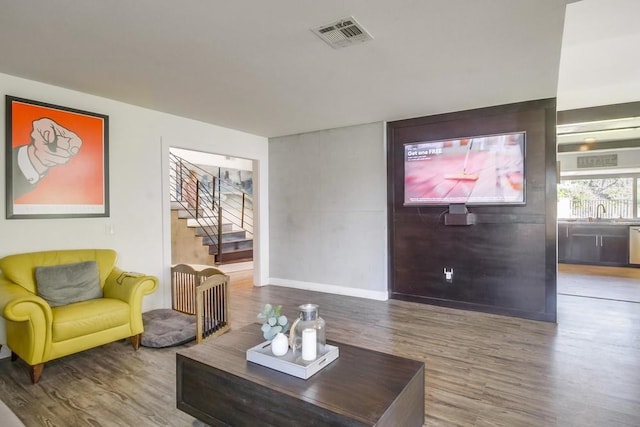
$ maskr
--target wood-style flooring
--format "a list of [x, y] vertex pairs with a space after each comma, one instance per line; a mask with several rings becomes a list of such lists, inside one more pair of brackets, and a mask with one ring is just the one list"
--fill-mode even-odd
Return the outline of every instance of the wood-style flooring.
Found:
[[[282, 304], [286, 315], [295, 317], [298, 304], [310, 302], [320, 304], [320, 314], [326, 321], [328, 338], [423, 361], [425, 365], [426, 426], [640, 426], [640, 304], [614, 300], [558, 295], [558, 325], [392, 300], [384, 302], [271, 286], [252, 287], [250, 273], [233, 273], [231, 288], [231, 328], [253, 323], [264, 303]], [[0, 360], [0, 397], [29, 426], [191, 426], [195, 420], [175, 408], [175, 353], [180, 348], [160, 349], [142, 348], [136, 353], [124, 340], [47, 363], [40, 383], [31, 386], [23, 361]]]
[[557, 290], [559, 294], [594, 298], [607, 299], [640, 303], [640, 268], [595, 266], [591, 265], [558, 264], [558, 283]]

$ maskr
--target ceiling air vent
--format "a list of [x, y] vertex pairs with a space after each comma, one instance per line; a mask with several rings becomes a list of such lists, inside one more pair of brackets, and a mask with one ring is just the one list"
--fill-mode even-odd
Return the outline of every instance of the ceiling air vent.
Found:
[[374, 38], [352, 17], [346, 17], [330, 24], [328, 24], [311, 30], [334, 49], [342, 48], [370, 40]]

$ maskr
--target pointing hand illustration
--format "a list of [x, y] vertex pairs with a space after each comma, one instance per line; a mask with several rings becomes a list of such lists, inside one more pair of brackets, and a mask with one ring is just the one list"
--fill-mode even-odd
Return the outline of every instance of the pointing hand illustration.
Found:
[[31, 135], [32, 142], [27, 146], [28, 159], [35, 170], [41, 177], [47, 172], [49, 168], [66, 163], [79, 152], [83, 141], [73, 132], [61, 126], [54, 121], [48, 118], [41, 118], [33, 122], [33, 129]]

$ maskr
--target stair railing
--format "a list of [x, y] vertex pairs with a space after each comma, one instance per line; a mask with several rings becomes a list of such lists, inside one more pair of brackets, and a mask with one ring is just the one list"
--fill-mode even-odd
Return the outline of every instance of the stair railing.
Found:
[[170, 200], [177, 203], [191, 218], [195, 220], [199, 227], [210, 241], [215, 243], [216, 247], [220, 249], [221, 237], [221, 228], [220, 223], [217, 219], [219, 216], [219, 207], [215, 204], [215, 200], [213, 194], [213, 190], [210, 191], [205, 184], [204, 186], [198, 177], [209, 173], [170, 152]]
[[216, 176], [201, 168], [170, 152], [170, 200], [179, 204], [198, 224], [208, 239], [215, 244], [218, 255], [218, 262], [222, 262], [223, 255], [222, 236], [225, 221], [239, 227], [247, 233], [253, 236], [253, 213], [251, 197], [231, 182], [221, 177], [220, 167]]
[[244, 230], [253, 236], [253, 205], [251, 196], [241, 190], [237, 185], [219, 176], [214, 178], [214, 197], [216, 202], [221, 208], [225, 220]]

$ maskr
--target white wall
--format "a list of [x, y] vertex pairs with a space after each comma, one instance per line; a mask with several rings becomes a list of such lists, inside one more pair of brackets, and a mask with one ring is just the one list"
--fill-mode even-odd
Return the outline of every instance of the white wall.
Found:
[[185, 150], [176, 148], [172, 148], [171, 152], [181, 158], [191, 163], [198, 165], [209, 165], [222, 168], [234, 169], [246, 171], [252, 171], [253, 163], [251, 160], [208, 153], [204, 153], [200, 151]]
[[[640, 169], [640, 148], [627, 148], [625, 149], [601, 150], [565, 153], [558, 153], [558, 159], [561, 163], [561, 175], [564, 176], [590, 175], [624, 173], [637, 173]], [[578, 157], [585, 157], [603, 155], [609, 154], [617, 154], [617, 167], [609, 168], [577, 168], [577, 162]]]
[[[5, 220], [5, 198], [0, 196], [0, 256], [22, 252], [54, 249], [107, 247], [117, 249], [119, 256], [118, 265], [126, 270], [140, 271], [159, 276], [162, 290], [144, 299], [144, 310], [170, 306], [169, 272], [171, 259], [168, 181], [169, 147], [177, 147], [251, 159], [254, 163], [255, 194], [259, 195], [254, 202], [258, 213], [256, 229], [255, 284], [264, 285], [268, 276], [268, 209], [259, 201], [268, 199], [268, 146], [266, 138], [133, 106], [110, 100], [6, 75], [0, 73], [0, 93], [107, 115], [109, 122], [110, 218], [55, 219], [51, 220]], [[0, 108], [0, 128], [5, 129], [5, 99]], [[4, 320], [0, 319], [0, 344], [5, 342]], [[5, 189], [5, 170], [0, 175], [0, 188]], [[0, 165], [5, 166], [5, 149], [0, 151]], [[2, 350], [2, 356], [7, 354], [6, 345]], [[106, 232], [110, 226], [115, 234]]]
[[270, 225], [270, 284], [378, 299], [387, 299], [387, 197], [385, 123], [369, 124], [269, 139]]

